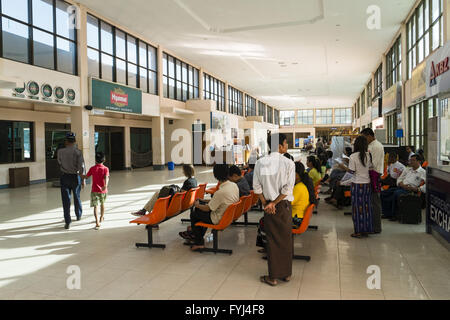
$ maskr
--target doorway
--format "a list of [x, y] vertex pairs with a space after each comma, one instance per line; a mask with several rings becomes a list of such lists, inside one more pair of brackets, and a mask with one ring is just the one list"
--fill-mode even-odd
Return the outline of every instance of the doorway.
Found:
[[45, 123], [45, 144], [46, 166], [46, 177], [47, 181], [51, 181], [58, 180], [61, 174], [60, 171], [60, 167], [57, 161], [57, 154], [58, 150], [65, 147], [65, 138], [67, 133], [71, 131], [71, 124]]
[[124, 127], [118, 127], [95, 126], [95, 152], [102, 152], [105, 154], [106, 160], [104, 164], [106, 166], [113, 171], [120, 170], [124, 170], [125, 166], [124, 139]]

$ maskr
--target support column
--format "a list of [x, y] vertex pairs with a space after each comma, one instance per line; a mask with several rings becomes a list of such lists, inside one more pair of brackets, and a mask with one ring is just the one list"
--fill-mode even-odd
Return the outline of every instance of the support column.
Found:
[[162, 115], [152, 119], [152, 140], [153, 162], [153, 166], [154, 170], [164, 170], [165, 166], [165, 143], [164, 120], [164, 116]]
[[89, 89], [88, 70], [87, 47], [87, 11], [84, 6], [80, 6], [80, 29], [77, 30], [78, 38], [78, 73], [80, 77], [80, 99], [81, 107], [75, 106], [71, 107], [71, 131], [76, 134], [78, 148], [82, 151], [85, 162], [87, 168], [95, 164], [95, 157], [90, 152], [90, 145], [91, 141], [89, 131], [89, 112], [83, 107], [89, 104]]

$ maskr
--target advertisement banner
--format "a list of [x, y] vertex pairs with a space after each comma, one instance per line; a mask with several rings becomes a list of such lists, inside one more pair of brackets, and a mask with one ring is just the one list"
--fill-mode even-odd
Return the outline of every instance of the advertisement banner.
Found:
[[446, 93], [450, 91], [450, 42], [447, 42], [447, 44], [430, 56], [427, 61], [426, 71], [427, 77], [426, 76], [427, 85], [426, 94], [427, 98], [430, 98], [440, 94]]
[[132, 88], [114, 83], [109, 82], [96, 79], [91, 79], [91, 103], [94, 108], [117, 112], [138, 114], [142, 114], [142, 90]]

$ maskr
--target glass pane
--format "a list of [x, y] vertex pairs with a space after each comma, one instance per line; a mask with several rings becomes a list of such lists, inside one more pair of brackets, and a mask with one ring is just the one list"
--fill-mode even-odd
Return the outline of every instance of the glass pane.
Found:
[[113, 53], [113, 41], [112, 26], [103, 22], [101, 24], [101, 51], [108, 53], [112, 55]]
[[75, 14], [75, 12], [68, 12], [68, 9], [71, 5], [62, 1], [56, 1], [56, 30], [57, 34], [63, 37], [68, 38], [75, 41], [75, 28], [72, 27], [76, 21], [70, 21], [71, 14]]
[[200, 86], [199, 85], [199, 71], [200, 70], [196, 69], [194, 71], [194, 80], [193, 85], [196, 87]]
[[33, 0], [32, 5], [33, 11], [33, 25], [51, 32], [53, 32], [53, 0]]
[[126, 59], [126, 50], [125, 37], [125, 33], [117, 29], [116, 29], [115, 35], [116, 33], [116, 57], [120, 58], [124, 60]]
[[[189, 82], [187, 81], [188, 77], [188, 69], [186, 63], [183, 63], [182, 66], [182, 81], [185, 83]], [[207, 84], [209, 82], [208, 80], [209, 78], [206, 74], [205, 76], [205, 80]]]
[[168, 71], [167, 67], [168, 59], [166, 54], [163, 54], [163, 75], [167, 75], [166, 76], [168, 75]]
[[418, 44], [418, 62], [421, 63], [423, 61], [424, 57], [424, 39], [421, 39]]
[[424, 42], [425, 56], [426, 58], [429, 55], [430, 51], [430, 39], [429, 35], [430, 36], [429, 32], [425, 34], [424, 38]]
[[[149, 93], [152, 94], [156, 95], [158, 92], [157, 83], [157, 79], [156, 72], [149, 71]], [[167, 91], [167, 81], [164, 86], [164, 90]], [[165, 77], [164, 79], [166, 79]]]
[[88, 74], [89, 76], [98, 78], [99, 76], [99, 52], [95, 50], [88, 48], [87, 52], [88, 58]]
[[169, 79], [169, 98], [171, 99], [175, 99], [175, 81], [173, 79]]
[[126, 84], [126, 65], [125, 61], [121, 60], [116, 58], [116, 81], [119, 83]]
[[182, 79], [181, 74], [181, 61], [177, 60], [176, 63], [176, 78], [177, 80], [181, 80]]
[[99, 49], [98, 21], [99, 20], [89, 15], [87, 17], [87, 42], [88, 46], [97, 49]]
[[14, 162], [19, 162], [32, 160], [32, 153], [31, 124], [27, 122], [13, 122], [14, 140]]
[[102, 79], [110, 81], [113, 81], [113, 57], [102, 53], [101, 57], [102, 65], [102, 71], [101, 76], [102, 74]]
[[420, 38], [423, 34], [424, 31], [423, 26], [424, 21], [423, 18], [423, 6], [422, 4], [419, 8], [418, 13], [418, 21], [417, 19], [418, 25], [417, 24], [418, 30], [418, 37]]
[[153, 47], [149, 45], [148, 48], [148, 58], [149, 68], [154, 71], [157, 71], [157, 55], [156, 48]]
[[128, 86], [135, 87], [137, 87], [137, 66], [133, 64], [128, 63]]
[[182, 86], [182, 91], [183, 99], [187, 100], [188, 98], [188, 85], [185, 83], [183, 83]]
[[3, 30], [2, 34], [3, 46], [3, 57], [21, 62], [27, 63], [29, 62], [28, 47], [28, 40], [29, 38], [28, 27], [25, 25], [3, 17], [2, 26]]
[[169, 73], [169, 77], [174, 78], [175, 78], [175, 63], [174, 58], [169, 56], [168, 59], [168, 65]]
[[425, 9], [424, 16], [425, 28], [425, 32], [429, 29], [430, 25], [430, 21], [429, 17], [430, 13], [429, 8], [429, 0], [425, 0], [424, 5], [424, 11]]
[[440, 32], [439, 23], [437, 23], [433, 26], [432, 31], [432, 50], [434, 50], [438, 48], [440, 44]]
[[147, 51], [147, 46], [145, 42], [139, 41], [139, 65], [142, 67], [147, 68], [147, 56], [148, 58]]
[[139, 71], [139, 77], [140, 81], [139, 85], [140, 89], [144, 92], [148, 92], [147, 74], [148, 73], [147, 69], [143, 68], [140, 68]]
[[75, 66], [76, 66], [76, 47], [75, 43], [61, 38], [57, 38], [57, 61], [58, 71], [67, 72], [65, 73], [73, 74], [77, 73]]
[[439, 0], [432, 0], [432, 22], [434, 22], [439, 17], [440, 13], [440, 7]]
[[178, 100], [182, 100], [183, 96], [182, 98], [182, 86], [181, 81], [176, 81], [176, 99]]
[[13, 158], [12, 145], [13, 141], [12, 132], [13, 134], [12, 126], [12, 122], [6, 121], [0, 121], [0, 163], [11, 163], [13, 162]]
[[34, 64], [45, 68], [54, 69], [54, 39], [53, 35], [36, 29], [33, 29], [33, 40], [34, 44], [33, 49]]
[[28, 0], [3, 0], [1, 1], [2, 13], [6, 15], [25, 22], [29, 22], [28, 15]]
[[127, 50], [128, 58], [127, 60], [128, 62], [137, 63], [137, 53], [136, 40], [135, 38], [128, 35], [127, 36]]
[[168, 98], [168, 78], [164, 76], [163, 79], [163, 94], [165, 98]]

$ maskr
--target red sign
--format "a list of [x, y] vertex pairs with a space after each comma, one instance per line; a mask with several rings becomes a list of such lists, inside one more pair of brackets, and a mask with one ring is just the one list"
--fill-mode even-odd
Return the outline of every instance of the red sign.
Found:
[[449, 63], [449, 57], [447, 57], [447, 58], [436, 65], [432, 62], [431, 78], [430, 81], [432, 86], [436, 84], [436, 78], [440, 76], [446, 72], [450, 70]]
[[116, 91], [111, 91], [110, 93], [111, 103], [113, 104], [121, 107], [128, 106], [128, 94], [125, 94], [119, 93]]

